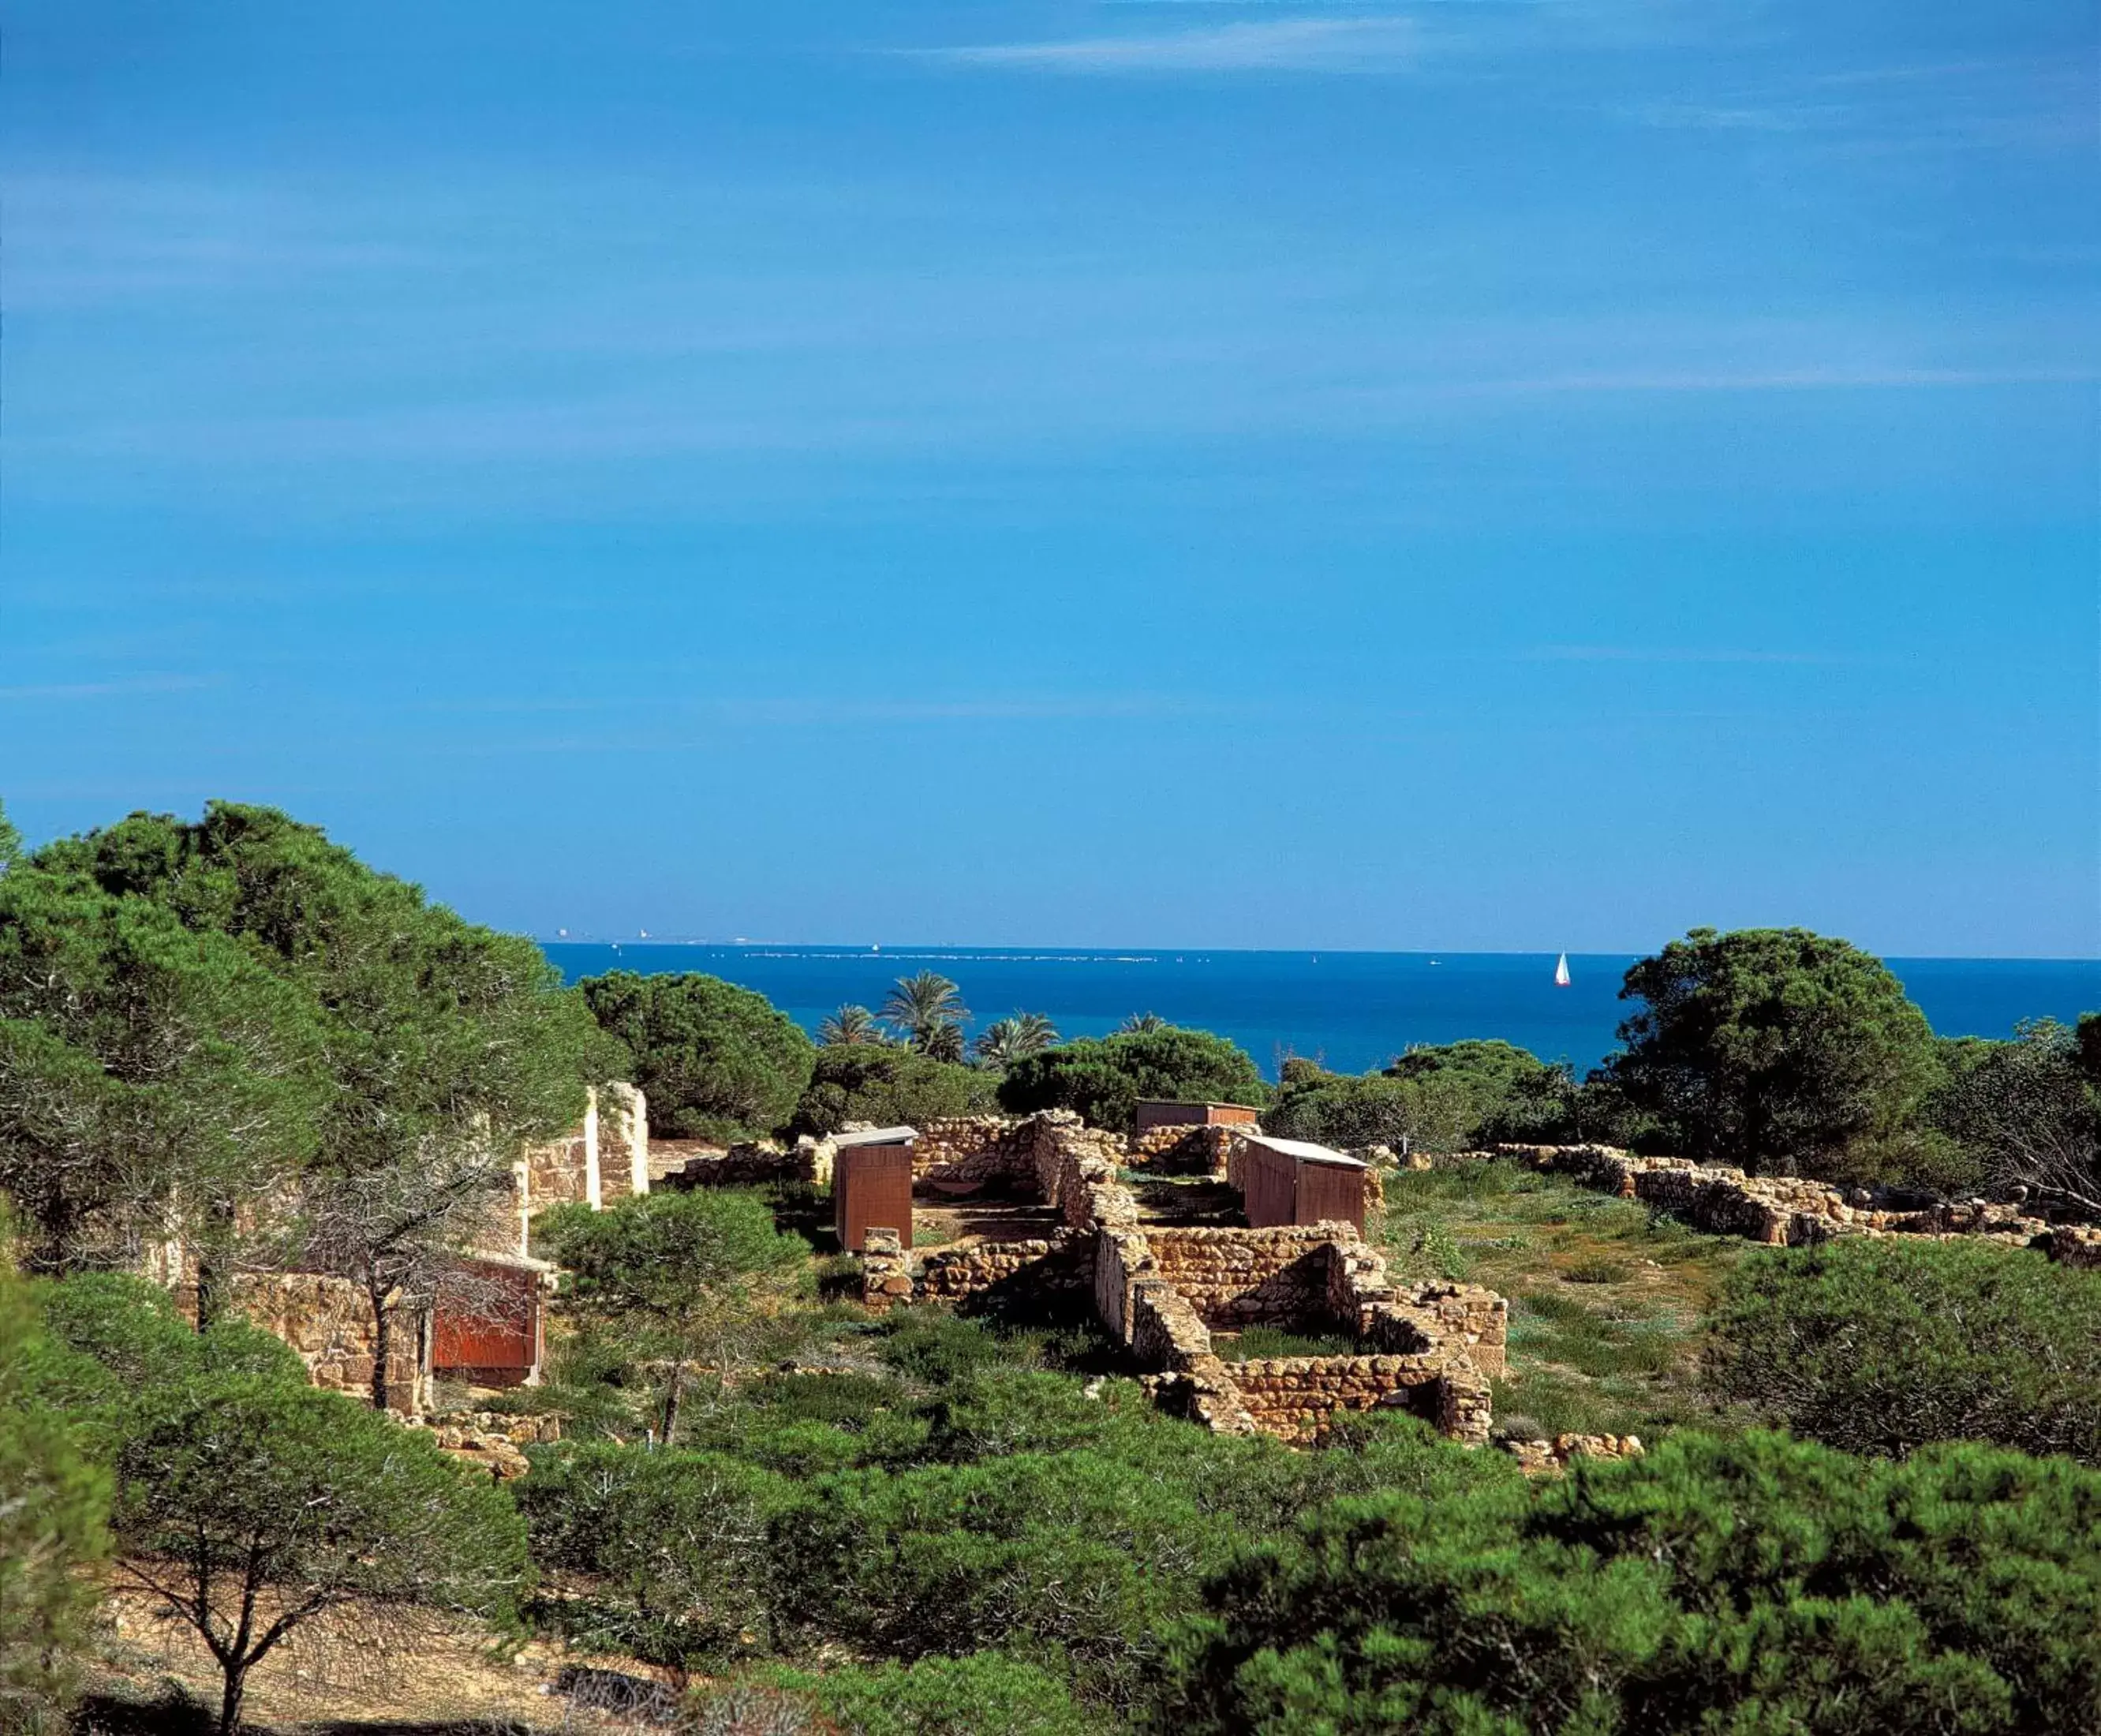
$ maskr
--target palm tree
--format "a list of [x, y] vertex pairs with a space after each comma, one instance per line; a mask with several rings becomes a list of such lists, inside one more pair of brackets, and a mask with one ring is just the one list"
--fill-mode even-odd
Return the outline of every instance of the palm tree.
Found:
[[825, 1047], [856, 1046], [881, 1043], [885, 1038], [874, 1015], [865, 1006], [844, 1004], [821, 1021], [817, 1033], [819, 1043]]
[[959, 1064], [965, 1060], [965, 1039], [962, 1025], [953, 1020], [942, 1020], [914, 1039], [915, 1046], [920, 1052], [934, 1060]]
[[1117, 1034], [1155, 1032], [1168, 1027], [1168, 1021], [1156, 1013], [1149, 1012], [1128, 1016], [1118, 1028]]
[[935, 1031], [944, 1024], [957, 1024], [970, 1016], [954, 982], [937, 973], [924, 970], [913, 976], [898, 979], [882, 1008], [882, 1018], [905, 1034], [913, 1047], [925, 1052]]
[[1018, 1012], [1011, 1017], [994, 1021], [979, 1036], [974, 1046], [976, 1058], [983, 1065], [1006, 1069], [1021, 1059], [1054, 1046], [1059, 1040], [1059, 1034], [1046, 1015]]

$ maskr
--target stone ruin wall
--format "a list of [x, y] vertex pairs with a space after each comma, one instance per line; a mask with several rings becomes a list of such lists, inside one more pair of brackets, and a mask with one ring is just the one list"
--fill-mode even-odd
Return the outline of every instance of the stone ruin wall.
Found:
[[677, 1190], [698, 1188], [765, 1185], [786, 1181], [829, 1185], [834, 1151], [831, 1143], [805, 1138], [789, 1150], [765, 1141], [737, 1142], [720, 1153], [700, 1153], [688, 1158], [680, 1167], [666, 1171], [655, 1185]]
[[[914, 1179], [1028, 1188], [1058, 1211], [1064, 1228], [1050, 1237], [907, 1255], [891, 1237], [874, 1237], [861, 1264], [863, 1301], [878, 1312], [914, 1299], [956, 1302], [1007, 1285], [1092, 1292], [1095, 1314], [1148, 1374], [1146, 1385], [1161, 1406], [1222, 1433], [1264, 1432], [1302, 1443], [1320, 1440], [1340, 1412], [1404, 1408], [1464, 1442], [1485, 1442], [1490, 1422], [1488, 1377], [1503, 1371], [1507, 1333], [1506, 1304], [1480, 1286], [1447, 1284], [1394, 1286], [1380, 1257], [1346, 1224], [1246, 1229], [1142, 1224], [1135, 1198], [1117, 1178], [1126, 1166], [1223, 1175], [1239, 1139], [1232, 1127], [1155, 1129], [1136, 1142], [1086, 1125], [1068, 1111], [1046, 1111], [1027, 1118], [962, 1117], [928, 1124], [915, 1149]], [[1210, 1333], [1259, 1324], [1350, 1332], [1368, 1348], [1364, 1354], [1227, 1362], [1217, 1355]]]
[[1209, 1328], [1233, 1330], [1251, 1325], [1299, 1326], [1327, 1319], [1329, 1251], [1337, 1240], [1338, 1225], [1281, 1227], [1257, 1230], [1213, 1226], [1148, 1227], [1143, 1233], [1154, 1273], [1175, 1286]]
[[931, 1118], [919, 1130], [913, 1151], [913, 1180], [1001, 1185], [1034, 1185], [1037, 1178], [1037, 1145], [1041, 1126], [1037, 1116], [1018, 1119], [994, 1115]]
[[648, 1112], [645, 1095], [631, 1084], [617, 1082], [588, 1090], [584, 1118], [577, 1127], [559, 1138], [526, 1146], [516, 1171], [522, 1198], [518, 1208], [526, 1219], [554, 1205], [582, 1202], [596, 1209], [607, 1202], [649, 1191]]
[[648, 1193], [650, 1186], [648, 1163], [648, 1127], [646, 1098], [642, 1092], [630, 1083], [614, 1082], [604, 1087], [602, 1100], [593, 1095], [598, 1130], [598, 1163], [601, 1203]]
[[1163, 1173], [1209, 1176], [1223, 1179], [1227, 1176], [1228, 1155], [1246, 1127], [1225, 1124], [1154, 1127], [1126, 1140], [1127, 1167]]
[[1842, 1235], [1981, 1236], [2010, 1245], [2032, 1245], [2055, 1234], [2048, 1220], [2026, 1214], [2017, 1206], [1984, 1201], [1943, 1202], [1923, 1208], [1894, 1207], [1886, 1194], [1795, 1177], [1751, 1176], [1732, 1166], [1704, 1166], [1686, 1158], [1640, 1156], [1602, 1145], [1497, 1147], [1494, 1154], [1515, 1156], [1537, 1167], [1668, 1211], [1694, 1227], [1711, 1233], [1738, 1235], [1771, 1246], [1807, 1246]]
[[[237, 1274], [230, 1286], [229, 1309], [285, 1343], [299, 1355], [313, 1385], [369, 1401], [377, 1348], [377, 1333], [369, 1300], [362, 1289], [349, 1279], [322, 1273]], [[388, 1384], [405, 1412], [418, 1415], [429, 1406], [428, 1315], [420, 1309], [402, 1306], [390, 1310]]]
[[980, 1243], [962, 1249], [930, 1251], [921, 1256], [913, 1293], [919, 1299], [953, 1303], [1025, 1282], [1037, 1294], [1086, 1291], [1090, 1282], [1085, 1238], [1064, 1232], [1054, 1238]]

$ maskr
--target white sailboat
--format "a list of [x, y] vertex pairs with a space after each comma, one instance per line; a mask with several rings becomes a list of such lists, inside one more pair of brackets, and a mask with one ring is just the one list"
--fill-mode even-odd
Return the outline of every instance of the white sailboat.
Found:
[[1554, 981], [1556, 986], [1569, 986], [1572, 981], [1568, 965], [1568, 956], [1564, 951], [1559, 954], [1555, 971]]

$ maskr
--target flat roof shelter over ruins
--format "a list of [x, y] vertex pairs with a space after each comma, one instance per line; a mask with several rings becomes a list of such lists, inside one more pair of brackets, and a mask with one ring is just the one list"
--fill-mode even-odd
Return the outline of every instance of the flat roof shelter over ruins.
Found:
[[1333, 1222], [1347, 1222], [1361, 1233], [1365, 1225], [1368, 1163], [1319, 1145], [1250, 1132], [1241, 1136], [1240, 1180], [1247, 1222], [1256, 1229]]
[[896, 1231], [903, 1250], [912, 1247], [913, 1153], [918, 1134], [914, 1127], [902, 1126], [835, 1135], [832, 1174], [836, 1228], [843, 1249], [855, 1253], [864, 1251], [868, 1231], [875, 1228]]
[[1258, 1110], [1248, 1105], [1230, 1103], [1160, 1100], [1141, 1100], [1135, 1105], [1134, 1132], [1139, 1135], [1159, 1127], [1200, 1126], [1253, 1126], [1257, 1121]]

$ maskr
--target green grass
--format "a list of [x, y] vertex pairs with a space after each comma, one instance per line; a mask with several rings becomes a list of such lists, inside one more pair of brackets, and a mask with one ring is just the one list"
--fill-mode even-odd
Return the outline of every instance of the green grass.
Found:
[[1547, 1435], [1564, 1432], [1652, 1434], [1682, 1421], [1712, 1420], [1714, 1412], [1696, 1382], [1702, 1318], [1723, 1275], [1747, 1246], [1737, 1239], [1705, 1235], [1643, 1207], [1505, 1160], [1466, 1160], [1428, 1171], [1405, 1171], [1387, 1178], [1384, 1249], [1397, 1278], [1463, 1279], [1500, 1291], [1511, 1302], [1508, 1376], [1496, 1384], [1498, 1427], [1514, 1419]]
[[1344, 1356], [1360, 1354], [1360, 1347], [1346, 1335], [1298, 1335], [1275, 1326], [1256, 1325], [1244, 1329], [1238, 1335], [1217, 1335], [1213, 1339], [1213, 1350], [1224, 1360], [1233, 1362], [1263, 1358]]

